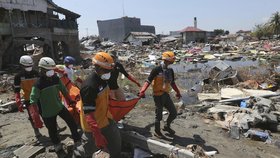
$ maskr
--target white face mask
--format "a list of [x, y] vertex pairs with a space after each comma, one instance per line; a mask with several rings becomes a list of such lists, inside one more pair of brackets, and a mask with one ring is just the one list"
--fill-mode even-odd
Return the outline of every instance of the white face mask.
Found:
[[101, 74], [101, 79], [104, 80], [109, 80], [111, 76], [111, 73], [110, 72], [102, 75]]
[[73, 68], [73, 64], [69, 65], [68, 64], [68, 68], [72, 69]]
[[27, 67], [26, 66], [25, 71], [29, 72], [32, 71], [32, 67]]
[[54, 74], [54, 70], [50, 70], [46, 72], [46, 76], [48, 77], [52, 77]]

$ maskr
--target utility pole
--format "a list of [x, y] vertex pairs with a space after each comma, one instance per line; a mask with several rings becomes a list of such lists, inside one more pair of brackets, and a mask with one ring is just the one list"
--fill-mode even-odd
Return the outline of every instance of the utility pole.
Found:
[[125, 17], [125, 13], [124, 4], [124, 0], [122, 2], [123, 15], [123, 17]]

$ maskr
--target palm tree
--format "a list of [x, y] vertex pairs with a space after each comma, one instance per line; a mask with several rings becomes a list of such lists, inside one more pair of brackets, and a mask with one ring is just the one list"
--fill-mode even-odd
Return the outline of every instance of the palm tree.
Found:
[[270, 25], [272, 26], [274, 34], [276, 34], [278, 38], [280, 31], [280, 13], [278, 12], [277, 12], [273, 14], [270, 21]]

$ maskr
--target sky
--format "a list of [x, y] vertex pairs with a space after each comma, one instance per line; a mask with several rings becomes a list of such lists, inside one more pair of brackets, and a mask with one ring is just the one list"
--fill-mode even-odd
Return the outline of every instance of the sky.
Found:
[[151, 25], [155, 26], [156, 34], [169, 34], [169, 31], [174, 31], [181, 30], [189, 26], [193, 26], [193, 18], [197, 16], [198, 28], [207, 31], [212, 31], [215, 29], [220, 29], [229, 30], [231, 34], [239, 30], [252, 30], [256, 24], [266, 23], [274, 12], [280, 11], [280, 0], [191, 0], [114, 0], [53, 0], [57, 5], [82, 15], [79, 19], [78, 18], [80, 38], [87, 35], [98, 35], [97, 20], [105, 20], [119, 18], [124, 16], [141, 18], [141, 25]]

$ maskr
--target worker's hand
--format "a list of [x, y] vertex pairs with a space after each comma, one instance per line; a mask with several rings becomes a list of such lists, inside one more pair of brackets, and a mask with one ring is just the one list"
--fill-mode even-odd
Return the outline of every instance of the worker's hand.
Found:
[[69, 100], [69, 106], [71, 107], [75, 107], [77, 103], [77, 102], [73, 100]]
[[21, 105], [18, 105], [18, 111], [20, 112], [24, 112], [23, 108], [23, 104], [19, 104]]
[[98, 132], [94, 133], [95, 142], [96, 146], [100, 149], [104, 149], [108, 147], [107, 146], [108, 143], [106, 139], [102, 133], [101, 132]]
[[16, 93], [15, 95], [15, 99], [17, 107], [18, 107], [18, 111], [23, 112], [25, 112], [23, 110], [23, 106], [21, 102], [21, 100], [20, 93]]
[[137, 94], [139, 98], [145, 98], [145, 93], [144, 92], [140, 92]]
[[179, 99], [182, 98], [181, 94], [180, 93], [176, 93], [176, 97]]
[[30, 113], [30, 115], [33, 121], [35, 127], [37, 128], [41, 128], [43, 127], [43, 123], [40, 118], [39, 113], [38, 106], [36, 105], [30, 105], [29, 104], [28, 109]]

